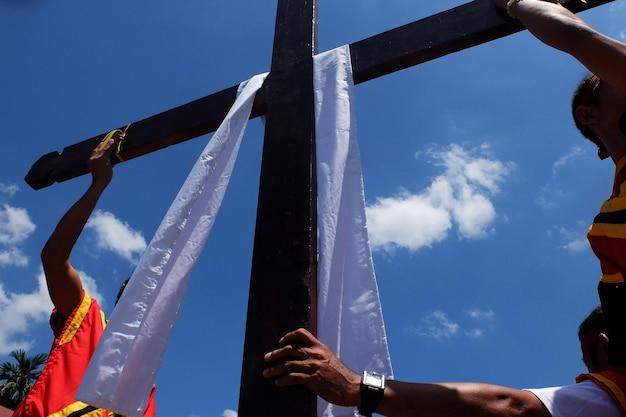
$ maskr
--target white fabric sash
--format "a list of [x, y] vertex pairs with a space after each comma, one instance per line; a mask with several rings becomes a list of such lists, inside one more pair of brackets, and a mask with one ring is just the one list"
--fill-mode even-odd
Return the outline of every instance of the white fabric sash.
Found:
[[[196, 163], [140, 261], [108, 324], [86, 372], [76, 397], [83, 402], [133, 417], [141, 416], [161, 362], [172, 329], [186, 290], [190, 272], [200, 254], [212, 226], [227, 187], [256, 94], [267, 74], [256, 76], [241, 84], [236, 102]], [[367, 231], [362, 173], [356, 134], [356, 119], [349, 47], [345, 46], [314, 57], [314, 77], [317, 149], [318, 213], [319, 250], [318, 259], [318, 335], [348, 366], [359, 372], [365, 369], [393, 376]], [[354, 409], [334, 406], [320, 400], [317, 414], [321, 417], [341, 417], [355, 415]]]
[[197, 161], [141, 259], [112, 315], [86, 372], [76, 398], [88, 404], [133, 417], [138, 417], [142, 415], [178, 312], [186, 291], [191, 270], [201, 252], [213, 224], [229, 182], [244, 132], [247, 125], [256, 93], [262, 85], [267, 74], [261, 74], [254, 77], [240, 85], [236, 101], [223, 122]]
[[[376, 371], [391, 377], [392, 369], [366, 225], [364, 190], [360, 158], [357, 140], [354, 86], [349, 47], [345, 46], [314, 57], [314, 74], [317, 164], [319, 253], [318, 268], [318, 338], [328, 346], [351, 368], [358, 372], [365, 370]], [[318, 417], [339, 417], [356, 415], [354, 409], [331, 405], [320, 399], [318, 403]]]

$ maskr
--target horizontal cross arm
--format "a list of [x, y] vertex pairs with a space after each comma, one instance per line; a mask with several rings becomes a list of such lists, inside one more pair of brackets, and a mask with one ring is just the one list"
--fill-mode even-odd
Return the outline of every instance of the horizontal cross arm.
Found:
[[[492, 0], [477, 0], [354, 43], [350, 45], [355, 84], [361, 83], [493, 40], [521, 31], [523, 27], [516, 21], [505, 17], [495, 9]], [[215, 131], [236, 99], [237, 85], [137, 122], [130, 126], [123, 148], [123, 158], [127, 160]], [[52, 152], [41, 157], [32, 167], [25, 179], [28, 184], [36, 190], [88, 173], [85, 163], [96, 144], [103, 138], [104, 133], [65, 148], [62, 153]], [[565, 5], [572, 11], [579, 12], [608, 3], [613, 0], [589, 0], [585, 3], [579, 0], [571, 0]], [[265, 113], [265, 96], [263, 88], [257, 96], [251, 117], [257, 117]]]
[[[215, 131], [219, 126], [232, 106], [237, 96], [238, 85], [223, 90], [131, 124], [127, 132], [127, 137], [122, 146], [122, 155], [124, 160], [132, 159], [197, 137]], [[101, 134], [67, 147], [60, 153], [55, 151], [42, 156], [31, 168], [25, 179], [32, 188], [39, 189], [86, 174], [88, 172], [86, 162], [92, 151], [107, 133]], [[257, 117], [265, 113], [264, 88], [257, 93], [251, 116]], [[114, 163], [120, 163], [114, 156]]]
[[[492, 0], [477, 0], [351, 44], [351, 55], [355, 84], [361, 83], [453, 53], [516, 33], [524, 29], [518, 21], [506, 17], [496, 9]], [[614, 0], [569, 0], [564, 5], [570, 10], [577, 13], [608, 3]]]

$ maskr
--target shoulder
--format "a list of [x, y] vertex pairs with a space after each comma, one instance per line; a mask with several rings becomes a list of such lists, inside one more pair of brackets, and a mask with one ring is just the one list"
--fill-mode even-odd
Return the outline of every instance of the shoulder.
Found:
[[581, 383], [559, 387], [555, 387], [526, 390], [536, 395], [553, 417], [569, 417], [573, 416], [582, 417], [595, 417], [599, 416], [608, 417], [620, 417], [620, 411], [608, 394], [591, 381], [585, 381]]
[[72, 340], [81, 327], [83, 327], [87, 324], [92, 324], [100, 322], [104, 322], [103, 314], [96, 300], [89, 295], [85, 290], [82, 299], [78, 306], [74, 310], [66, 320], [57, 315], [56, 321], [54, 311], [51, 319], [51, 323], [56, 322], [52, 325], [57, 341], [61, 345], [68, 343]]

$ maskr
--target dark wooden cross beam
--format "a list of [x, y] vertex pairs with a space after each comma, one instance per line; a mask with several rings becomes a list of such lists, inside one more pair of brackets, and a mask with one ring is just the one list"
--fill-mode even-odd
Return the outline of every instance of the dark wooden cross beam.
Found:
[[[271, 72], [255, 101], [251, 118], [265, 114], [267, 118], [260, 185], [239, 405], [239, 416], [314, 417], [316, 409], [316, 398], [303, 388], [278, 389], [262, 378], [263, 354], [274, 347], [279, 336], [300, 326], [316, 330], [316, 214], [315, 141], [312, 78], [312, 57], [316, 52], [316, 18], [317, 0], [279, 0]], [[478, 0], [354, 43], [350, 45], [355, 83], [360, 83], [518, 32], [523, 27], [496, 11], [492, 0]], [[122, 155], [127, 160], [212, 132], [217, 128], [235, 101], [237, 85], [224, 90], [134, 123], [128, 130]], [[87, 173], [85, 162], [96, 144], [103, 138], [102, 134], [65, 148], [61, 154], [53, 152], [43, 156], [35, 163], [26, 177], [26, 182], [37, 190]], [[578, 12], [608, 3], [613, 0], [573, 0], [565, 4], [571, 11]]]
[[315, 126], [313, 80], [313, 56], [317, 51], [317, 0], [278, 0], [278, 6], [271, 71], [265, 84], [266, 112], [265, 134], [247, 315], [238, 414], [243, 417], [263, 416], [272, 417], [316, 417], [316, 396], [301, 387], [285, 390], [278, 389], [262, 376], [264, 354], [277, 347], [277, 341], [288, 331], [303, 327], [316, 331], [317, 201], [315, 166]]
[[[350, 45], [355, 83], [359, 84], [382, 76], [521, 31], [522, 27], [517, 22], [503, 16], [495, 10], [491, 0], [478, 0], [354, 43]], [[124, 160], [128, 160], [215, 131], [234, 102], [238, 85], [226, 89], [172, 109], [133, 123], [129, 130], [123, 153]], [[87, 169], [84, 163], [93, 148], [104, 136], [106, 132], [65, 148], [60, 154], [55, 151], [42, 156], [32, 167], [25, 179], [32, 188], [39, 189], [86, 174]], [[565, 5], [572, 11], [579, 12], [608, 3], [614, 0], [588, 0], [586, 4], [579, 0], [571, 0]], [[265, 114], [267, 100], [264, 87], [258, 94], [251, 117], [254, 118]], [[277, 22], [277, 25], [290, 27], [288, 22]]]

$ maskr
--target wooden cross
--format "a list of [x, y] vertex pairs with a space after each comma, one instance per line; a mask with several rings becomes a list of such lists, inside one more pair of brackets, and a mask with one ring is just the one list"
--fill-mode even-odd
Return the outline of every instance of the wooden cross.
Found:
[[[313, 85], [313, 57], [317, 52], [317, 0], [278, 0], [278, 6], [271, 72], [256, 98], [251, 117], [266, 115], [265, 134], [255, 236], [238, 415], [242, 417], [262, 416], [273, 417], [314, 417], [316, 413], [316, 397], [303, 388], [278, 389], [262, 377], [264, 353], [276, 347], [277, 340], [285, 333], [301, 326], [316, 331], [316, 190]], [[523, 26], [497, 12], [492, 0], [478, 0], [354, 43], [350, 45], [355, 85], [375, 78], [518, 32]], [[129, 127], [122, 155], [127, 160], [212, 132], [217, 128], [235, 101], [238, 85], [134, 123]], [[37, 190], [87, 173], [85, 163], [94, 147], [103, 138], [103, 134], [65, 148], [61, 154], [54, 152], [44, 155], [35, 163], [26, 177], [26, 182]], [[571, 0], [564, 5], [575, 13], [607, 3], [613, 0]]]

